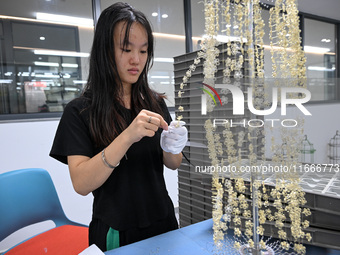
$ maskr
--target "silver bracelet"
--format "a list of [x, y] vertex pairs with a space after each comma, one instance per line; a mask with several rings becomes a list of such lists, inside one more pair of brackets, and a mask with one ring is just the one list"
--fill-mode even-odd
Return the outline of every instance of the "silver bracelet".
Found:
[[101, 154], [103, 163], [108, 167], [112, 169], [114, 169], [119, 166], [120, 162], [117, 162], [119, 163], [115, 166], [113, 166], [107, 162], [105, 156], [105, 152], [104, 154], [105, 149], [103, 149]]

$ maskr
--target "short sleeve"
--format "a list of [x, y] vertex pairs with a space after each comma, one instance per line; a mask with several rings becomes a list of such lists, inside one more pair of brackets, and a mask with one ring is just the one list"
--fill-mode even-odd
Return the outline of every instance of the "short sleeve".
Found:
[[67, 156], [74, 155], [81, 155], [91, 157], [93, 157], [94, 153], [94, 149], [93, 144], [91, 137], [89, 128], [88, 115], [88, 111], [86, 108], [85, 99], [81, 98], [77, 98], [72, 101], [65, 107], [64, 112], [61, 118], [57, 129], [52, 147], [50, 152], [50, 156], [58, 160], [63, 163], [67, 164]]

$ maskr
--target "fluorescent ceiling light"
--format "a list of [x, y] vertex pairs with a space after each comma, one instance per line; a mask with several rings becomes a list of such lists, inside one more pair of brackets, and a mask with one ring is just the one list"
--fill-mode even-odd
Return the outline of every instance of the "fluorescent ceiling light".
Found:
[[39, 20], [57, 22], [64, 23], [72, 25], [81, 26], [93, 26], [93, 19], [75, 17], [71, 16], [61, 15], [45, 13], [37, 12], [36, 15], [36, 19]]
[[34, 50], [34, 54], [39, 55], [46, 55], [61, 56], [78, 57], [89, 57], [90, 54], [88, 53], [77, 52], [69, 51], [65, 51], [47, 50]]
[[[153, 36], [156, 37], [161, 37], [165, 38], [178, 39], [185, 40], [185, 36], [183, 35], [171, 34], [163, 33], [153, 32]], [[193, 35], [192, 39], [195, 40], [200, 40], [203, 38], [199, 37], [194, 37]]]
[[[42, 62], [36, 61], [33, 63], [37, 66], [46, 66], [55, 67], [59, 67], [59, 63], [47, 62]], [[78, 64], [65, 63], [61, 63], [62, 67], [77, 68], [78, 68]]]
[[164, 14], [163, 13], [162, 18], [168, 18], [168, 14]]
[[[239, 42], [241, 41], [241, 37], [234, 36], [218, 35], [217, 34], [216, 39], [217, 41], [226, 43], [227, 42], [237, 41]], [[247, 42], [247, 39], [246, 38], [242, 38], [243, 43], [244, 42]], [[203, 39], [207, 38], [207, 35], [203, 35], [202, 38]]]
[[65, 88], [65, 90], [70, 91], [78, 91], [78, 88]]
[[42, 62], [36, 61], [35, 60], [34, 65], [39, 66], [46, 66], [55, 67], [59, 67], [59, 63], [47, 62]]
[[153, 32], [153, 35], [156, 37], [163, 37], [177, 39], [183, 39], [184, 41], [185, 37], [184, 35], [169, 34], [163, 33]]
[[320, 66], [308, 66], [308, 68], [306, 69], [313, 71], [326, 71], [330, 72], [335, 70], [334, 66], [333, 68], [328, 68]]
[[328, 48], [317, 47], [311, 46], [304, 46], [304, 51], [307, 53], [325, 53], [330, 51], [330, 49]]
[[[35, 77], [38, 78], [55, 78], [57, 79], [61, 77], [57, 74], [49, 73], [45, 73], [43, 74], [35, 74]], [[63, 78], [69, 78], [71, 77], [69, 73], [68, 75], [67, 73], [63, 75]]]
[[64, 63], [62, 63], [62, 67], [74, 68], [78, 68], [78, 64]]
[[[304, 48], [304, 52], [306, 53], [315, 54], [322, 54], [326, 53], [330, 55], [336, 55], [334, 54], [336, 53], [328, 51], [331, 49], [326, 48], [322, 48], [309, 46], [305, 46]], [[277, 50], [284, 50], [284, 48], [282, 47], [276, 46], [264, 45], [262, 46], [266, 49], [272, 50], [270, 49]], [[287, 51], [294, 51], [290, 48], [286, 48]]]
[[327, 39], [325, 38], [320, 41], [323, 42], [327, 43], [331, 42], [331, 39]]
[[85, 84], [88, 82], [84, 80], [73, 80], [73, 83], [76, 84]]
[[0, 83], [9, 84], [11, 84], [13, 80], [7, 79], [0, 79]]
[[[221, 42], [236, 41], [241, 41], [241, 37], [231, 36], [217, 35], [216, 39]], [[247, 42], [247, 39], [246, 38], [242, 38], [243, 43], [244, 42]]]
[[[41, 20], [29, 18], [18, 17], [14, 16], [0, 15], [0, 18], [3, 19], [9, 19], [14, 20], [27, 21], [31, 22], [42, 23], [59, 24], [73, 26], [77, 24], [73, 24], [67, 23], [62, 20], [55, 21]], [[79, 27], [86, 28], [94, 29], [94, 25], [92, 24], [90, 25], [79, 25]]]
[[157, 17], [158, 15], [158, 13], [157, 12], [153, 12], [152, 15], [153, 17]]
[[172, 58], [154, 58], [154, 62], [163, 62], [170, 63], [174, 63], [174, 59]]
[[168, 79], [171, 77], [167, 76], [151, 76], [151, 78], [156, 79]]

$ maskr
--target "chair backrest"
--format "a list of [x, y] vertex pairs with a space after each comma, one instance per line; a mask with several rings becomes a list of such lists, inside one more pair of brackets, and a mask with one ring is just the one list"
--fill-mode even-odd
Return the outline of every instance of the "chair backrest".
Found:
[[9, 235], [22, 228], [29, 225], [47, 220], [53, 220], [57, 227], [66, 224], [73, 224], [65, 215], [60, 203], [58, 196], [51, 178], [48, 172], [44, 169], [31, 168], [27, 169], [16, 170], [0, 174], [0, 242]]

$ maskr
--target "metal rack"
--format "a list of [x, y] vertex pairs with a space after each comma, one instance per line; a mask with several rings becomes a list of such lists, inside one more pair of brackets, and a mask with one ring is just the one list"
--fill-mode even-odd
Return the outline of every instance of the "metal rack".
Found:
[[[180, 226], [182, 227], [208, 219], [212, 218], [211, 189], [211, 175], [196, 172], [194, 166], [202, 166], [211, 164], [208, 151], [205, 143], [206, 139], [205, 136], [204, 121], [210, 116], [201, 116], [201, 90], [198, 88], [202, 86], [203, 76], [203, 67], [200, 63], [196, 68], [181, 98], [175, 97], [176, 106], [182, 105], [185, 111], [177, 113], [183, 116], [187, 124], [189, 140], [191, 142], [184, 148], [184, 153], [190, 161], [190, 163], [184, 160], [178, 171], [179, 191], [179, 204]], [[312, 237], [311, 244], [331, 248], [340, 249], [340, 214], [340, 175], [336, 169], [331, 170], [328, 166], [323, 172], [309, 171], [302, 172], [299, 176], [300, 180], [300, 184], [306, 193], [306, 198], [307, 202], [306, 207], [311, 209], [312, 214], [308, 219], [310, 222], [310, 227], [306, 230], [311, 233]], [[183, 55], [174, 58], [175, 88], [176, 92], [180, 90], [179, 87], [183, 76], [197, 55], [197, 51]], [[275, 183], [275, 176], [272, 174], [266, 174], [264, 180], [269, 187]], [[224, 115], [216, 109], [213, 114], [227, 118], [234, 118], [231, 111], [223, 113], [231, 116]], [[220, 66], [217, 73], [217, 83], [222, 83], [223, 70]], [[265, 235], [270, 236], [275, 232], [271, 230], [275, 227], [268, 224], [266, 227]], [[222, 61], [226, 55], [223, 45], [219, 45], [220, 57]], [[340, 155], [340, 145], [338, 150], [334, 150], [334, 155]], [[244, 178], [250, 180], [250, 174], [244, 176]], [[332, 145], [339, 144], [340, 140], [336, 139], [339, 143], [332, 142]], [[338, 149], [334, 145], [332, 149]], [[289, 228], [289, 222], [286, 227]], [[229, 105], [233, 101], [229, 101]]]

